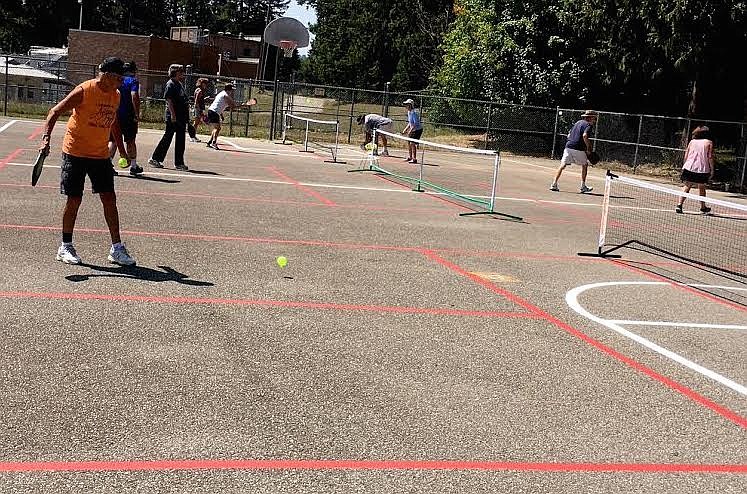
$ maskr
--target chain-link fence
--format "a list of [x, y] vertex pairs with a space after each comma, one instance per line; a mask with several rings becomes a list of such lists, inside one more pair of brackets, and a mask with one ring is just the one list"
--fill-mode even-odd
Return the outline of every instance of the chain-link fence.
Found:
[[[230, 82], [235, 85], [235, 97], [239, 102], [255, 97], [258, 103], [249, 110], [243, 109], [225, 112], [225, 135], [280, 139], [285, 113], [321, 120], [334, 120], [340, 122], [340, 141], [349, 143], [362, 141], [356, 120], [359, 115], [375, 113], [390, 117], [399, 131], [406, 126], [407, 115], [402, 103], [407, 98], [415, 99], [425, 130], [424, 139], [465, 147], [496, 149], [516, 155], [559, 158], [569, 129], [584, 110], [521, 105], [448, 97], [427, 92], [398, 92], [340, 87], [302, 83], [229, 78], [215, 75], [191, 73], [188, 66], [185, 90], [193, 95], [198, 77], [208, 79], [208, 94], [216, 94], [223, 84]], [[716, 150], [716, 181], [728, 189], [743, 190], [747, 189], [746, 123], [638, 114], [600, 112], [593, 139], [595, 149], [609, 165], [637, 172], [675, 174], [682, 164], [685, 148], [692, 130], [699, 125], [709, 125]], [[3, 114], [41, 117], [78, 83], [95, 76], [97, 66], [39, 59], [22, 55], [0, 56], [0, 96], [3, 106]], [[163, 89], [167, 80], [165, 67], [163, 71], [140, 71], [138, 75], [141, 83], [141, 122], [147, 125], [162, 125], [164, 113]], [[45, 72], [35, 74], [31, 69]]]

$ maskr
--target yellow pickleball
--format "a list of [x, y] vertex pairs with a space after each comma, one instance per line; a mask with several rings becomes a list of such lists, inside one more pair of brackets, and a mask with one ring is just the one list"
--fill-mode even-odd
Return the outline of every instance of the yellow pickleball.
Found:
[[280, 257], [277, 257], [276, 261], [279, 267], [284, 268], [287, 264], [288, 261], [286, 257], [282, 256], [278, 256]]
[[126, 168], [130, 165], [129, 164], [127, 159], [122, 157], [122, 158], [119, 159], [118, 164], [120, 168]]

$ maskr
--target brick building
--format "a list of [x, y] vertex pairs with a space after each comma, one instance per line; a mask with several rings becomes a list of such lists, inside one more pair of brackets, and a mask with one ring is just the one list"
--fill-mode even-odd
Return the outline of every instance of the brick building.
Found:
[[[168, 66], [173, 63], [191, 65], [193, 73], [220, 75], [231, 78], [256, 78], [258, 62], [254, 57], [230, 59], [222, 50], [230, 40], [216, 40], [221, 43], [200, 43], [149, 36], [70, 29], [68, 39], [68, 80], [76, 84], [92, 77], [95, 73], [95, 68], [106, 56], [115, 56], [127, 61], [134, 60], [140, 70], [141, 93], [143, 97], [160, 97], [166, 80]], [[247, 45], [239, 44], [230, 45], [240, 50], [252, 47], [247, 41]]]

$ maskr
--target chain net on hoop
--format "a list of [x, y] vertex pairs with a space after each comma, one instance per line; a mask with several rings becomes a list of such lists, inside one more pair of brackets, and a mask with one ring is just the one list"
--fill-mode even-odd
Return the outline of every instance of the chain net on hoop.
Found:
[[291, 40], [281, 40], [279, 43], [280, 48], [284, 51], [284, 57], [289, 58], [293, 56], [293, 53], [297, 46], [298, 42]]

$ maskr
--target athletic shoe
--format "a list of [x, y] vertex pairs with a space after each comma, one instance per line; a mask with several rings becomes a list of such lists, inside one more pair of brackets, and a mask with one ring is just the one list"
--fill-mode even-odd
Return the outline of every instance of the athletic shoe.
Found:
[[675, 209], [675, 212], [679, 214], [684, 214], [683, 207], [682, 205], [677, 205]]
[[586, 185], [582, 185], [580, 189], [580, 193], [584, 193], [591, 192], [593, 189], [593, 187], [587, 187]]
[[81, 258], [77, 254], [76, 250], [72, 244], [66, 244], [62, 243], [59, 248], [56, 255], [56, 260], [62, 262], [66, 264], [73, 264], [77, 265], [82, 263]]
[[701, 211], [702, 214], [707, 214], [711, 213], [712, 209], [708, 207], [701, 207], [700, 211]]
[[194, 143], [197, 143], [202, 142], [200, 139], [195, 137], [196, 138], [190, 138], [190, 141]]
[[552, 191], [556, 192], [560, 191], [559, 187], [558, 187], [557, 183], [552, 183], [549, 190]]
[[151, 167], [158, 168], [164, 168], [163, 164], [153, 158], [149, 159], [148, 163]]
[[412, 159], [407, 161], [412, 164], [416, 164], [418, 163], [417, 159]]
[[220, 149], [217, 144], [218, 143], [211, 143], [213, 144], [209, 147], [211, 147], [216, 150], [220, 150]]
[[111, 247], [110, 252], [108, 256], [108, 260], [113, 263], [123, 266], [132, 266], [136, 264], [136, 262], [129, 254], [124, 244], [120, 244], [120, 246], [115, 248], [114, 246]]
[[184, 164], [180, 164], [182, 165], [175, 165], [175, 169], [183, 171], [187, 171], [190, 169]]
[[114, 176], [118, 176], [119, 174], [116, 170], [112, 169], [113, 175]]
[[134, 166], [132, 167], [131, 167], [129, 172], [131, 176], [138, 176], [138, 175], [143, 173], [144, 171], [144, 169], [142, 167], [138, 166]]

